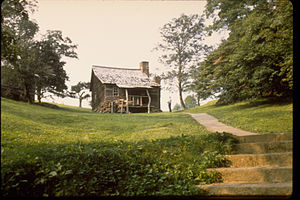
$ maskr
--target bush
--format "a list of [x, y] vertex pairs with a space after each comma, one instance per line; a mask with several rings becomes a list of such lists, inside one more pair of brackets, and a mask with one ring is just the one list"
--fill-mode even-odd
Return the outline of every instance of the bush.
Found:
[[74, 144], [33, 146], [24, 149], [26, 156], [19, 156], [22, 158], [17, 161], [10, 160], [2, 163], [1, 173], [2, 181], [1, 189], [4, 196], [113, 196], [117, 195], [126, 196], [151, 195], [187, 195], [200, 194], [201, 190], [196, 190], [193, 186], [199, 184], [207, 184], [220, 181], [220, 175], [215, 172], [207, 173], [206, 168], [219, 167], [226, 166], [226, 161], [223, 154], [227, 153], [234, 142], [232, 135], [222, 133], [216, 133], [198, 136], [190, 136], [182, 135], [178, 137], [173, 137], [153, 141], [129, 142], [120, 141], [113, 143], [83, 143], [79, 142]]

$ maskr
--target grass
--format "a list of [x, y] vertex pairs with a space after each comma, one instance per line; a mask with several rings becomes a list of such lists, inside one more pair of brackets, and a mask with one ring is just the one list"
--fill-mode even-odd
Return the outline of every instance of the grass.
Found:
[[[122, 196], [177, 195], [202, 195], [202, 190], [195, 189], [194, 185], [215, 183], [221, 181], [219, 174], [213, 171], [208, 173], [206, 168], [223, 167], [228, 165], [224, 155], [231, 152], [235, 141], [231, 134], [223, 133], [210, 133], [187, 114], [181, 112], [141, 114], [104, 114], [94, 113], [87, 109], [61, 105], [32, 105], [7, 99], [1, 97], [1, 190], [3, 196], [33, 196], [37, 197], [46, 196]], [[224, 123], [250, 131], [265, 133], [278, 132], [292, 132], [292, 103], [275, 104], [264, 100], [253, 102], [242, 102], [225, 106], [218, 106], [211, 102], [203, 106], [187, 110], [187, 112], [197, 113], [205, 112], [214, 116]]]
[[281, 102], [277, 103], [266, 99], [262, 99], [254, 102], [246, 101], [233, 104], [229, 105], [216, 105], [216, 101], [210, 102], [202, 106], [186, 110], [186, 112], [195, 113], [202, 113], [204, 112], [214, 116], [224, 123], [231, 126], [240, 128], [244, 130], [260, 133], [270, 133], [289, 132], [293, 132], [293, 103]]
[[[120, 140], [127, 141], [153, 140], [167, 138], [171, 136], [179, 136], [182, 134], [193, 135], [201, 133], [206, 133], [206, 130], [195, 121], [188, 115], [163, 113], [155, 113], [150, 115], [146, 114], [132, 114], [128, 115], [112, 114], [100, 114], [91, 112], [89, 109], [69, 107], [60, 105], [60, 109], [52, 109], [43, 107], [36, 105], [27, 105], [21, 102], [17, 102], [5, 99], [2, 99], [2, 109], [1, 116], [3, 122], [1, 128], [6, 139], [13, 137], [19, 137], [25, 143], [30, 143], [34, 142], [43, 143], [56, 143], [75, 142], [81, 141], [84, 142], [94, 141], [92, 142], [103, 141], [111, 142]], [[7, 131], [16, 133], [14, 134], [6, 134]]]
[[53, 108], [37, 105], [30, 105], [26, 103], [1, 98], [1, 176], [2, 180], [1, 189], [4, 196], [110, 196], [119, 195], [123, 196], [142, 195], [190, 195], [201, 194], [201, 190], [195, 190], [194, 185], [212, 183], [220, 180], [219, 174], [212, 172], [208, 173], [205, 169], [211, 167], [226, 166], [226, 161], [223, 155], [231, 150], [234, 140], [230, 134], [220, 133], [209, 133], [187, 114], [175, 113], [131, 114], [127, 115], [94, 113], [89, 110], [60, 105], [52, 106]]

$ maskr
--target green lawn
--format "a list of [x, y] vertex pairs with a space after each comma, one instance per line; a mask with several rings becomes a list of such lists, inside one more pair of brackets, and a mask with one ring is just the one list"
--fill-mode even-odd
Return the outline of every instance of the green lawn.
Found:
[[226, 166], [224, 154], [230, 151], [234, 141], [230, 134], [209, 133], [187, 114], [177, 113], [127, 114], [106, 114], [94, 113], [87, 109], [81, 109], [69, 106], [57, 105], [57, 108], [50, 108], [1, 98], [1, 176], [2, 180], [1, 189], [5, 196], [97, 196], [102, 195], [109, 196], [120, 195], [124, 196], [139, 195], [183, 195], [200, 194], [201, 190], [195, 190], [193, 186], [197, 184], [212, 183], [219, 180], [218, 173], [207, 173], [205, 169], [209, 167]]
[[[207, 172], [206, 168], [224, 167], [228, 164], [224, 156], [232, 151], [235, 140], [230, 133], [210, 133], [187, 114], [181, 112], [141, 114], [106, 114], [94, 113], [87, 109], [51, 104], [53, 108], [37, 105], [30, 105], [26, 103], [1, 98], [1, 191], [4, 196], [101, 196], [164, 195], [199, 195], [203, 191], [195, 189], [194, 185], [214, 183], [221, 180], [219, 174], [215, 172]], [[224, 123], [247, 130], [264, 133], [271, 132], [292, 132], [292, 104], [271, 104], [265, 101], [258, 101], [254, 103], [245, 102], [224, 106], [217, 106], [214, 102], [186, 111], [195, 113], [206, 112], [218, 118]]]
[[252, 102], [246, 101], [233, 104], [229, 105], [222, 106], [216, 105], [216, 101], [209, 102], [209, 103], [202, 106], [187, 110], [185, 112], [196, 113], [202, 113], [204, 112], [214, 116], [224, 123], [231, 126], [240, 128], [244, 130], [260, 133], [270, 133], [289, 132], [293, 132], [293, 103], [275, 103], [265, 99]]
[[[104, 114], [94, 113], [87, 109], [82, 109], [60, 105], [60, 109], [52, 109], [43, 107], [36, 105], [28, 105], [21, 102], [17, 102], [5, 99], [2, 99], [1, 109], [2, 108], [1, 116], [3, 122], [1, 126], [3, 138], [11, 141], [12, 137], [22, 139], [22, 142], [29, 144], [33, 142], [42, 143], [51, 143], [60, 144], [79, 141], [84, 142], [92, 142], [105, 141], [110, 142], [122, 140], [129, 141], [153, 140], [167, 138], [171, 136], [180, 136], [181, 134], [196, 135], [203, 133], [207, 133], [205, 129], [201, 126], [188, 115], [179, 113], [175, 114], [164, 113], [144, 114]], [[11, 132], [15, 133], [12, 136]]]

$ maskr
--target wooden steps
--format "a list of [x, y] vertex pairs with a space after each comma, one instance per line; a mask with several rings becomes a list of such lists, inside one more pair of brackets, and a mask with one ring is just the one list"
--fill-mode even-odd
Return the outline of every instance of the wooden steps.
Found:
[[206, 191], [207, 197], [213, 197], [217, 196], [222, 197], [230, 196], [242, 198], [243, 197], [247, 198], [252, 197], [269, 197], [274, 196], [287, 198], [292, 195], [292, 182], [293, 178], [292, 165], [293, 161], [292, 150], [293, 150], [292, 137], [292, 133], [280, 133], [276, 134], [254, 135], [236, 137], [240, 143], [236, 145], [235, 155], [226, 155], [226, 157], [232, 165], [227, 168], [222, 168], [208, 169], [218, 171], [222, 176], [223, 182], [207, 185], [199, 185], [198, 187]]

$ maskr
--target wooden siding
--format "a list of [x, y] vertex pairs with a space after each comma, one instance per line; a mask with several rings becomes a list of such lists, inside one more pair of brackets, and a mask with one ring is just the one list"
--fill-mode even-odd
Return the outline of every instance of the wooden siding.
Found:
[[[120, 88], [115, 84], [103, 84], [95, 75], [93, 71], [92, 73], [91, 82], [91, 86], [90, 90], [92, 91], [92, 110], [95, 112], [120, 112], [120, 106], [123, 105], [122, 111], [125, 112], [126, 110], [126, 99], [125, 88]], [[151, 105], [150, 103], [151, 112], [160, 112], [160, 87], [154, 87], [150, 88], [127, 88], [129, 100], [129, 112], [148, 112], [148, 104], [149, 98], [148, 98], [146, 90], [148, 90], [151, 98]], [[118, 95], [114, 95], [113, 89], [114, 87], [118, 89]]]

